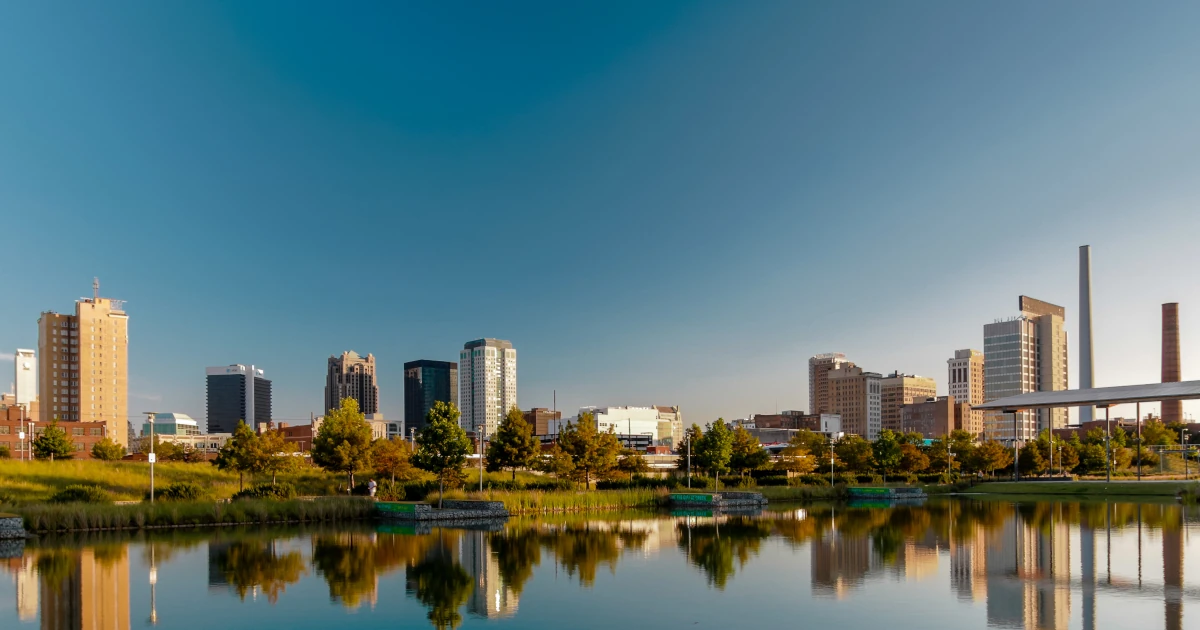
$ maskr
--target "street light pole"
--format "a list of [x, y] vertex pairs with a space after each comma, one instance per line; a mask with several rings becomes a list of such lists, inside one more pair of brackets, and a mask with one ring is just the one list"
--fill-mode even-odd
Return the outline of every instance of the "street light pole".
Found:
[[1183, 457], [1185, 465], [1185, 481], [1187, 481], [1189, 477], [1188, 448], [1187, 449], [1188, 439], [1188, 430], [1184, 427], [1181, 431], [1183, 453]]
[[1111, 483], [1112, 465], [1111, 434], [1110, 411], [1110, 407], [1106, 405], [1105, 407], [1106, 437], [1105, 436], [1107, 454], [1106, 471], [1106, 480]]
[[476, 426], [477, 432], [477, 438], [479, 445], [479, 470], [480, 484], [479, 488], [481, 493], [483, 490], [483, 432], [485, 427], [484, 423]]
[[157, 412], [141, 412], [148, 417], [148, 423], [150, 427], [149, 445], [150, 451], [148, 455], [148, 460], [150, 467], [150, 504], [154, 503], [155, 486], [154, 469], [156, 461], [156, 457], [154, 449], [154, 431], [155, 425], [154, 420]]
[[687, 487], [691, 490], [691, 454], [692, 442], [695, 436], [693, 430], [688, 429], [687, 454]]

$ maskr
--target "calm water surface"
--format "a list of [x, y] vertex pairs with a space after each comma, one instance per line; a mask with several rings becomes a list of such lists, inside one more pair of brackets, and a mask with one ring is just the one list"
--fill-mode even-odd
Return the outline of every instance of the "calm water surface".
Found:
[[917, 507], [779, 507], [755, 516], [636, 513], [516, 519], [488, 530], [363, 527], [293, 530], [267, 529], [183, 531], [147, 536], [90, 536], [40, 539], [0, 560], [8, 578], [0, 581], [0, 628], [123, 630], [153, 626], [191, 630], [282, 627], [295, 628], [615, 628], [1020, 628], [1037, 629], [1200, 628], [1200, 540], [1200, 510], [1171, 504], [1028, 502], [944, 500]]

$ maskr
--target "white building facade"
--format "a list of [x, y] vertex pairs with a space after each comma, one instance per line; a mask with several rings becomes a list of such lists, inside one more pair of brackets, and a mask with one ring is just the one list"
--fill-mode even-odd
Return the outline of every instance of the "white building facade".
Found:
[[15, 396], [17, 405], [26, 405], [38, 399], [38, 384], [37, 377], [38, 373], [36, 351], [28, 349], [16, 349], [14, 358], [15, 374]]
[[510, 408], [517, 407], [517, 354], [510, 341], [486, 338], [467, 342], [461, 352], [458, 367], [460, 426], [466, 431], [475, 431], [476, 426], [483, 425], [486, 435], [493, 435]]

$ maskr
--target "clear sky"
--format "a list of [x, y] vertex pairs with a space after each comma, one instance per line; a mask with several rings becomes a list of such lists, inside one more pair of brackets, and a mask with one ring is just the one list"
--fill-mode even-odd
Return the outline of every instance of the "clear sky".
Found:
[[204, 367], [239, 362], [259, 365], [275, 383], [275, 417], [294, 420], [322, 410], [325, 358], [348, 349], [377, 355], [384, 414], [402, 416], [402, 363], [417, 358], [455, 360], [464, 341], [484, 336], [510, 339], [518, 350], [520, 406], [557, 406], [679, 404], [690, 422], [807, 407], [807, 357], [837, 350], [871, 370], [916, 372], [946, 382], [946, 360], [956, 348], [982, 347], [982, 324], [1015, 314], [1020, 293], [1067, 307], [1074, 387], [1077, 370], [1077, 246], [1093, 245], [1097, 386], [1158, 380], [1160, 303], [1181, 302], [1184, 379], [1200, 379], [1200, 79], [1200, 3], [1186, 2], [629, 2], [344, 2], [222, 2], [0, 3], [0, 230], [4, 244], [0, 352], [36, 345], [36, 320], [42, 310], [69, 311], [99, 275], [104, 296], [128, 300], [131, 412], [143, 406], [204, 416]]

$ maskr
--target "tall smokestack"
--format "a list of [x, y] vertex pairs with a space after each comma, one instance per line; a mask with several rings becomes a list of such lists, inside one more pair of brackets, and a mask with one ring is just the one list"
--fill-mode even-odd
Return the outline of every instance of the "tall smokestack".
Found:
[[[1080, 389], [1088, 389], [1093, 387], [1093, 346], [1091, 312], [1092, 303], [1091, 296], [1091, 273], [1090, 246], [1084, 245], [1079, 248], [1079, 299], [1080, 321], [1079, 327], [1080, 335], [1079, 343], [1080, 347], [1079, 361], [1080, 365]], [[1094, 407], [1086, 406], [1079, 409], [1079, 423], [1093, 421]]]
[[[1163, 303], [1162, 308], [1162, 382], [1179, 382], [1181, 378], [1181, 364], [1179, 334], [1178, 303]], [[1182, 422], [1182, 401], [1162, 401], [1161, 406], [1161, 418], [1164, 423], [1177, 422]]]

